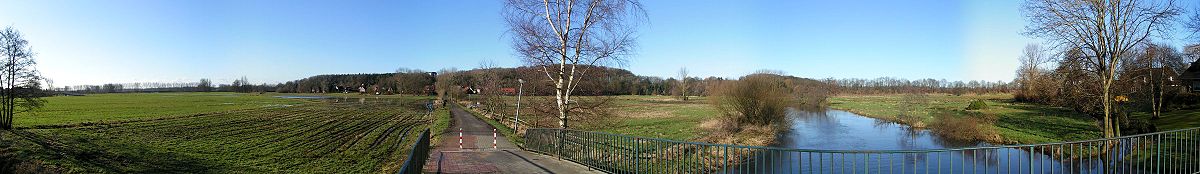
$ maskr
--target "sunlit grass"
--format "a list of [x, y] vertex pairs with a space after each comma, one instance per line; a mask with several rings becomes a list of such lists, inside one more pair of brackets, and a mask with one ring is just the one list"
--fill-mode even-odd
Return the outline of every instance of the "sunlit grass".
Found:
[[[405, 99], [371, 99], [334, 102], [330, 100], [316, 100], [291, 106], [263, 107], [189, 116], [111, 124], [49, 129], [19, 129], [0, 132], [0, 149], [5, 149], [1, 155], [27, 160], [38, 160], [79, 173], [221, 173], [240, 172], [263, 173], [369, 173], [393, 171], [400, 165], [418, 134], [431, 126], [444, 129], [447, 119], [438, 119], [437, 125], [430, 125], [425, 117], [424, 100], [417, 98]], [[445, 111], [439, 111], [438, 115], [446, 116]], [[109, 106], [119, 107], [124, 105], [114, 104]]]
[[[1075, 112], [1069, 109], [1035, 104], [1019, 103], [1013, 102], [1011, 94], [993, 94], [956, 96], [945, 94], [927, 94], [928, 102], [918, 107], [917, 114], [927, 122], [937, 122], [937, 118], [930, 115], [935, 111], [949, 111], [961, 114], [975, 113], [995, 117], [995, 121], [989, 125], [982, 125], [992, 127], [1006, 142], [1000, 143], [1035, 143], [1054, 142], [1100, 138], [1099, 130], [1095, 125], [1093, 119], [1081, 113]], [[851, 95], [847, 96], [837, 96], [830, 99], [831, 107], [835, 109], [844, 110], [879, 119], [892, 120], [901, 112], [897, 107], [902, 101], [903, 95]], [[974, 100], [984, 100], [990, 106], [986, 109], [968, 111], [964, 109]]]
[[1139, 119], [1149, 120], [1157, 126], [1158, 131], [1163, 131], [1183, 129], [1189, 128], [1200, 127], [1200, 109], [1184, 109], [1182, 110], [1178, 110], [1161, 113], [1161, 117], [1158, 119], [1152, 119], [1151, 113], [1145, 112], [1135, 112], [1130, 116]]
[[86, 96], [57, 96], [44, 98], [47, 102], [43, 108], [33, 111], [17, 114], [14, 118], [14, 127], [20, 127], [75, 124], [91, 122], [108, 122], [158, 118], [189, 115], [203, 113], [222, 111], [290, 105], [305, 103], [305, 100], [276, 98], [274, 94], [240, 93], [128, 93], [126, 94], [90, 94]]
[[[594, 120], [583, 122], [573, 122], [572, 129], [606, 132], [628, 135], [689, 141], [707, 135], [701, 124], [705, 121], [716, 117], [717, 111], [712, 108], [705, 97], [692, 97], [687, 101], [683, 101], [670, 96], [642, 96], [627, 95], [623, 96], [609, 96], [612, 100], [608, 107], [611, 111], [611, 116], [602, 118], [592, 118], [601, 120]], [[554, 128], [556, 118], [531, 108], [531, 102], [538, 100], [553, 100], [552, 96], [524, 96], [521, 111], [521, 120], [531, 122], [541, 120], [543, 127]], [[508, 104], [499, 111], [507, 117], [515, 114], [516, 96], [506, 96], [502, 98]], [[584, 100], [596, 98], [598, 96], [576, 96], [575, 99]]]

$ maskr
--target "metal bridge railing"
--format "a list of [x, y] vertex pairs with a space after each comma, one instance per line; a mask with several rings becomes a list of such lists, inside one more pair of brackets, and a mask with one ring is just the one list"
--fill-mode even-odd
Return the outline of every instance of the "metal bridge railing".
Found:
[[524, 140], [528, 149], [579, 163], [608, 173], [1196, 173], [1200, 171], [1200, 128], [1195, 128], [1093, 140], [1025, 145], [1014, 145], [945, 149], [911, 150], [827, 150], [795, 149], [688, 142], [605, 133], [560, 129], [535, 128], [527, 130]]
[[413, 147], [398, 173], [405, 174], [419, 174], [423, 172], [423, 167], [427, 160], [430, 150], [430, 130], [426, 128], [419, 136]]

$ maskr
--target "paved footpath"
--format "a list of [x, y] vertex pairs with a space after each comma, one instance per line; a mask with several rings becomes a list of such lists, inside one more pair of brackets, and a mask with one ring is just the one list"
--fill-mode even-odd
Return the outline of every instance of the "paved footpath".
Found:
[[[442, 140], [430, 154], [430, 158], [424, 166], [425, 173], [602, 173], [585, 166], [565, 160], [560, 160], [556, 158], [522, 150], [502, 135], [498, 133], [496, 140], [497, 148], [493, 149], [493, 127], [458, 107], [451, 106], [451, 113], [453, 120], [453, 126], [440, 135]], [[461, 150], [459, 146], [459, 128], [463, 128], [463, 142]]]

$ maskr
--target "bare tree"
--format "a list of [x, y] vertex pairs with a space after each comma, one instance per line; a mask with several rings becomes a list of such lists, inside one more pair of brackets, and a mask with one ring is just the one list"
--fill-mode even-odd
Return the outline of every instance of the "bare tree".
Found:
[[[52, 79], [42, 76], [42, 79], [45, 81], [47, 89], [50, 91], [55, 91], [54, 81]], [[39, 76], [41, 76], [40, 74]]]
[[1200, 33], [1200, 7], [1194, 7], [1193, 11], [1191, 16], [1183, 22], [1184, 26], [1184, 28], [1188, 30], [1192, 34], [1189, 36], [1193, 38], [1193, 39], [1197, 38], [1197, 37], [1196, 33]]
[[437, 105], [445, 105], [444, 101], [445, 102], [450, 100], [462, 98], [463, 94], [464, 95], [461, 87], [456, 85], [459, 78], [459, 71], [454, 68], [445, 68], [436, 73], [434, 84], [434, 89], [437, 96]]
[[197, 90], [201, 92], [211, 92], [213, 87], [211, 80], [210, 80], [206, 78], [202, 78], [197, 85]]
[[247, 76], [242, 76], [241, 78], [234, 80], [230, 86], [230, 91], [247, 93], [252, 92], [252, 85], [248, 80]]
[[29, 111], [43, 106], [45, 101], [39, 98], [44, 95], [40, 89], [42, 78], [36, 69], [36, 63], [34, 59], [35, 54], [30, 47], [28, 42], [19, 31], [10, 26], [0, 31], [0, 58], [4, 58], [0, 71], [0, 87], [3, 93], [0, 96], [0, 129], [12, 129], [13, 117], [16, 113]]
[[478, 95], [483, 103], [483, 110], [491, 114], [489, 117], [493, 117], [493, 119], [501, 119], [494, 116], [499, 107], [503, 107], [504, 103], [501, 97], [503, 94], [500, 89], [502, 87], [501, 78], [499, 73], [500, 69], [493, 62], [487, 61], [481, 61], [475, 74], [472, 74], [477, 83], [473, 84], [475, 87], [481, 89]]
[[[1164, 99], [1175, 94], [1179, 90], [1169, 90], [1167, 86], [1177, 85], [1176, 79], [1179, 73], [1186, 69], [1189, 62], [1184, 54], [1173, 47], [1163, 43], [1152, 43], [1147, 44], [1132, 56], [1128, 57], [1130, 60], [1125, 62], [1126, 64], [1122, 73], [1124, 79], [1132, 84], [1142, 84], [1146, 85], [1143, 92], [1149, 96], [1152, 114], [1152, 118], [1156, 119], [1160, 117], [1164, 104], [1169, 101]], [[1134, 86], [1140, 85], [1128, 85], [1131, 90], [1142, 89]]]
[[689, 88], [687, 80], [688, 78], [688, 71], [685, 67], [680, 69], [678, 73], [679, 77], [678, 85], [676, 87], [677, 93], [679, 98], [684, 101], [688, 100], [688, 94]]
[[1120, 136], [1112, 121], [1112, 94], [1111, 89], [1115, 82], [1119, 61], [1136, 47], [1152, 36], [1162, 36], [1171, 28], [1174, 18], [1182, 11], [1175, 5], [1173, 0], [1160, 1], [1142, 0], [1027, 0], [1023, 9], [1030, 23], [1026, 28], [1025, 35], [1046, 39], [1070, 49], [1077, 48], [1081, 50], [1087, 64], [1093, 68], [1088, 70], [1100, 77], [1100, 84], [1102, 93], [1101, 102], [1104, 108], [1102, 122], [1105, 137]]
[[507, 0], [504, 13], [510, 32], [514, 34], [512, 46], [525, 62], [539, 68], [554, 85], [555, 95], [560, 127], [567, 128], [568, 112], [572, 103], [571, 95], [589, 69], [598, 65], [623, 63], [624, 57], [632, 54], [635, 46], [635, 23], [626, 20], [643, 16], [641, 5], [637, 0]]
[[1021, 88], [1018, 98], [1023, 100], [1032, 101], [1039, 101], [1044, 100], [1044, 95], [1038, 93], [1040, 78], [1043, 70], [1040, 67], [1041, 64], [1052, 61], [1052, 56], [1047, 56], [1039, 44], [1029, 44], [1024, 48], [1022, 56], [1020, 58], [1021, 64], [1018, 70], [1018, 77], [1017, 81]]

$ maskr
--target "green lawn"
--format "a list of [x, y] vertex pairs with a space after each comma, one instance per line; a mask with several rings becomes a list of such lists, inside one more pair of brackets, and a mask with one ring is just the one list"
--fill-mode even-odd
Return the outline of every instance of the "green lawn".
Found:
[[44, 98], [47, 102], [43, 108], [34, 111], [17, 114], [14, 118], [14, 127], [26, 127], [56, 125], [66, 125], [93, 122], [110, 122], [184, 116], [202, 113], [290, 105], [305, 103], [305, 100], [277, 98], [275, 94], [219, 93], [131, 93], [127, 94], [92, 94], [85, 96], [57, 96]]
[[1161, 118], [1157, 119], [1151, 119], [1151, 114], [1146, 112], [1136, 112], [1132, 114], [1132, 118], [1151, 120], [1155, 125], [1159, 131], [1165, 131], [1182, 129], [1200, 127], [1200, 109], [1188, 109], [1184, 110], [1178, 110], [1162, 113]]
[[[995, 122], [985, 126], [993, 128], [1006, 142], [1001, 143], [1023, 144], [1067, 141], [1100, 138], [1101, 135], [1092, 118], [1065, 108], [1052, 107], [1034, 104], [1018, 103], [1012, 101], [1012, 96], [1008, 94], [969, 95], [957, 96], [943, 94], [927, 94], [928, 102], [919, 106], [916, 113], [928, 123], [939, 121], [930, 114], [935, 111], [949, 111], [960, 114], [971, 113], [976, 113], [995, 117]], [[895, 120], [895, 116], [900, 112], [898, 107], [902, 101], [904, 95], [858, 95], [854, 96], [837, 96], [830, 99], [831, 108], [857, 113], [865, 116], [888, 120]], [[983, 100], [991, 107], [982, 110], [968, 111], [964, 110], [970, 101]]]
[[717, 111], [702, 97], [693, 97], [687, 101], [682, 101], [669, 96], [617, 96], [614, 105], [614, 119], [618, 120], [616, 124], [596, 130], [598, 131], [645, 137], [649, 137], [688, 141], [700, 138], [705, 135], [705, 128], [700, 125], [704, 122], [717, 117]]
[[[114, 124], [79, 125], [64, 128], [20, 129], [0, 132], [0, 162], [40, 163], [58, 167], [72, 173], [372, 173], [394, 173], [403, 161], [416, 137], [423, 129], [431, 127], [425, 116], [424, 104], [429, 97], [390, 97], [354, 99], [305, 100], [299, 99], [272, 99], [272, 95], [217, 93], [116, 94], [54, 99], [64, 103], [88, 103], [101, 106], [80, 107], [58, 111], [83, 120], [106, 122], [136, 118], [140, 120]], [[221, 108], [217, 106], [177, 104], [175, 103], [223, 103], [221, 96], [238, 106]], [[106, 114], [79, 114], [89, 112], [116, 113], [135, 113], [139, 116], [113, 116]], [[184, 116], [158, 116], [140, 113], [136, 108], [141, 108], [148, 112], [168, 115], [179, 114]], [[134, 99], [157, 100], [157, 102], [128, 102]], [[127, 101], [122, 103], [103, 103], [109, 101]], [[444, 129], [444, 125], [431, 126]], [[444, 111], [439, 111], [439, 115], [445, 116]]]

